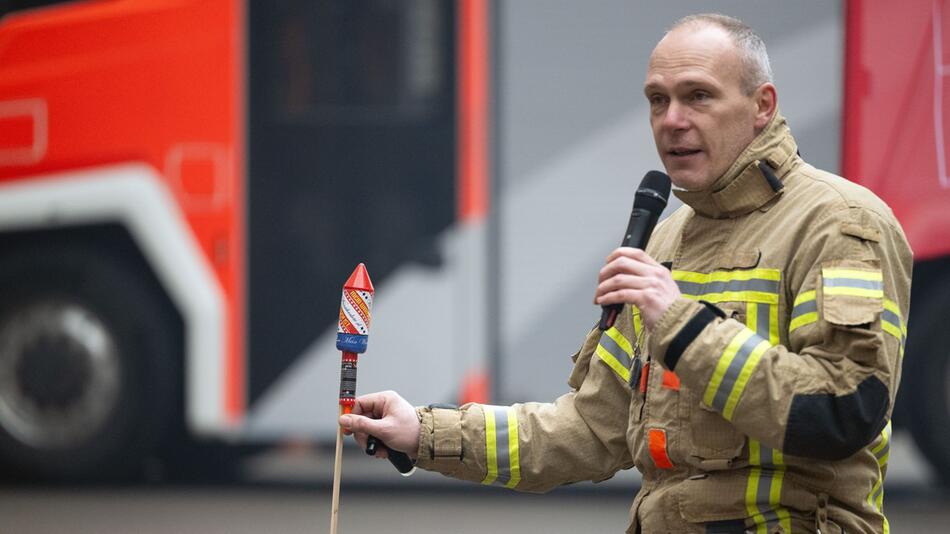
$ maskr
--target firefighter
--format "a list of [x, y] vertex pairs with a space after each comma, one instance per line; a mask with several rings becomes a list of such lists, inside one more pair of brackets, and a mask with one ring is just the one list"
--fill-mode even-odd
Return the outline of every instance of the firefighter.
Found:
[[392, 391], [368, 395], [357, 400], [355, 413], [371, 416], [344, 416], [340, 421], [364, 444], [368, 432], [416, 458], [417, 466], [466, 480], [534, 492], [581, 480], [602, 480], [634, 465], [643, 475], [642, 486], [631, 507], [629, 532], [888, 532], [882, 508], [892, 406], [897, 391], [909, 303], [911, 251], [891, 210], [868, 190], [805, 163], [781, 114], [764, 44], [748, 25], [721, 15], [695, 15], [679, 20], [657, 45], [650, 59], [645, 86], [654, 138], [661, 159], [684, 205], [658, 226], [646, 251], [622, 247], [611, 253], [599, 275], [595, 304], [626, 303], [615, 326], [601, 333], [595, 326], [575, 355], [569, 392], [552, 403], [527, 403], [511, 406], [413, 407]]

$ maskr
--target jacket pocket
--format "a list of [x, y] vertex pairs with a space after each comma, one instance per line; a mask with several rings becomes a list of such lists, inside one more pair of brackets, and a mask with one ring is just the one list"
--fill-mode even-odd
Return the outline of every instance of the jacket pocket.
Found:
[[864, 325], [871, 326], [879, 317], [883, 310], [883, 281], [882, 272], [875, 262], [848, 261], [823, 264], [822, 269], [821, 314], [823, 319], [832, 325], [848, 327]]
[[704, 405], [699, 398], [694, 398], [695, 394], [691, 393], [689, 401], [690, 405], [689, 424], [690, 439], [689, 462], [705, 471], [713, 471], [731, 468], [735, 460], [740, 456], [746, 440], [745, 436], [736, 430], [734, 426], [723, 418], [720, 413]]

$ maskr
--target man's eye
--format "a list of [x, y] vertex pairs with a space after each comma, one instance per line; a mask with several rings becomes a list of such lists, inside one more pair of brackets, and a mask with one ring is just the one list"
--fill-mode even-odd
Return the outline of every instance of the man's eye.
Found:
[[709, 93], [702, 91], [693, 92], [691, 96], [693, 101], [697, 102], [701, 102], [709, 99], [710, 97]]
[[651, 105], [657, 106], [659, 105], [663, 105], [667, 102], [667, 98], [662, 95], [651, 95], [648, 99]]

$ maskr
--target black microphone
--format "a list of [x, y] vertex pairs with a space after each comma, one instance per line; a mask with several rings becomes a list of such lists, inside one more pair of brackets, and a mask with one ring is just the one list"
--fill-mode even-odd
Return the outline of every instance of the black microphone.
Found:
[[[661, 171], [651, 170], [644, 177], [636, 193], [628, 226], [621, 246], [645, 249], [651, 234], [662, 212], [667, 204], [671, 188], [670, 177]], [[602, 332], [613, 326], [617, 316], [622, 308], [622, 304], [611, 304], [603, 306], [599, 328]]]

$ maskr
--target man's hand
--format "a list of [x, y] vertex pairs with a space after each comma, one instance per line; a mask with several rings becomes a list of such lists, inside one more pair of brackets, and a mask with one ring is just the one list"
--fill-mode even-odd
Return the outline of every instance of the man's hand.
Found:
[[614, 250], [607, 259], [606, 264], [599, 272], [599, 284], [595, 294], [594, 303], [600, 305], [629, 303], [635, 305], [640, 311], [641, 320], [647, 328], [652, 328], [668, 308], [681, 294], [669, 271], [642, 250], [628, 247], [621, 247]]
[[[373, 436], [384, 442], [386, 446], [395, 450], [407, 453], [411, 458], [415, 459], [419, 444], [420, 424], [414, 407], [392, 390], [359, 396], [356, 400], [351, 415], [340, 416], [339, 423], [345, 430], [351, 431], [361, 448], [365, 449], [368, 435]], [[377, 458], [388, 458], [388, 451], [381, 447], [376, 452]]]

